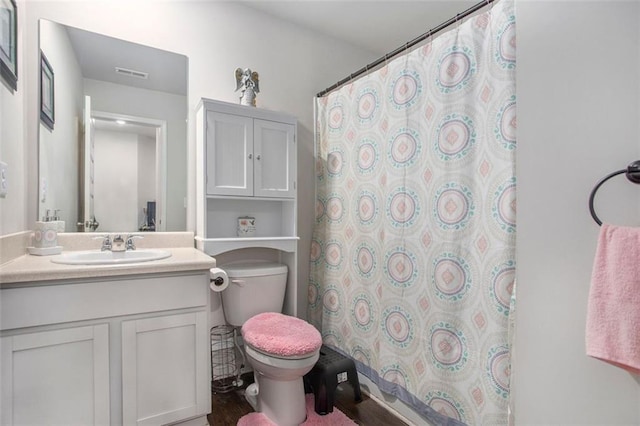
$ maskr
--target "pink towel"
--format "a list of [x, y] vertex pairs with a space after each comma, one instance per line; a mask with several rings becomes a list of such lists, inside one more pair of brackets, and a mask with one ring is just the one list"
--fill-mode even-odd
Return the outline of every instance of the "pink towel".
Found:
[[241, 330], [244, 341], [261, 351], [278, 356], [290, 357], [303, 356], [310, 354], [318, 350], [322, 343], [321, 335], [314, 327], [305, 321], [291, 316], [273, 312], [268, 312], [255, 315], [244, 323]]
[[600, 231], [598, 245], [596, 251], [589, 297], [586, 328], [586, 351], [587, 355], [597, 358], [636, 374], [640, 374], [640, 228], [621, 227], [603, 224]]

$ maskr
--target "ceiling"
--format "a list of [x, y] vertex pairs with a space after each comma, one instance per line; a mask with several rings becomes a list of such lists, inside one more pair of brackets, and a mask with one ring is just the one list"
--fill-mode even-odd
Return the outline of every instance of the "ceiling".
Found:
[[[403, 45], [479, 2], [481, 0], [376, 0], [234, 0], [250, 8], [310, 30], [336, 39], [372, 53], [376, 56], [381, 56]], [[187, 95], [187, 58], [184, 56], [128, 42], [70, 27], [66, 28], [85, 78], [110, 82], [183, 95]], [[116, 74], [115, 67], [150, 73], [147, 80]]]
[[366, 0], [301, 0], [297, 1], [265, 0], [240, 0], [244, 5], [311, 30], [343, 41], [381, 56], [392, 51], [476, 4], [482, 0], [418, 0], [414, 1], [398, 0], [380, 0], [376, 1]]
[[[72, 27], [64, 26], [71, 42], [84, 78], [131, 86], [149, 90], [159, 91], [186, 96], [187, 92], [187, 57], [185, 56], [87, 31]], [[147, 73], [149, 78], [144, 79], [116, 73], [116, 67]]]

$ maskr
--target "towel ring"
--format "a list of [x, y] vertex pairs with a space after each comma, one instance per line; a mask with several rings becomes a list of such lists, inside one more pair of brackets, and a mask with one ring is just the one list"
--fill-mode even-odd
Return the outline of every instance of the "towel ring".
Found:
[[597, 191], [606, 181], [615, 176], [625, 173], [628, 180], [633, 183], [640, 184], [640, 160], [632, 162], [626, 169], [619, 170], [610, 174], [606, 176], [598, 182], [591, 192], [589, 199], [589, 207], [591, 215], [595, 222], [600, 226], [602, 225], [602, 221], [598, 217], [595, 211], [594, 206], [594, 201], [595, 195]]

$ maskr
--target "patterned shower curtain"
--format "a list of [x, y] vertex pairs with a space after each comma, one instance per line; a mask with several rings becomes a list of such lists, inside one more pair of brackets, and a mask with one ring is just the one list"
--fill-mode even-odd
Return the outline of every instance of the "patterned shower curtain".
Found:
[[322, 333], [324, 342], [355, 359], [359, 371], [385, 391], [396, 396], [434, 425], [507, 424], [510, 375], [509, 319], [515, 282], [515, 156], [516, 138], [515, 61], [515, 20], [513, 0], [501, 0], [488, 9], [374, 72], [317, 100], [316, 224], [312, 241], [309, 295], [309, 319]]

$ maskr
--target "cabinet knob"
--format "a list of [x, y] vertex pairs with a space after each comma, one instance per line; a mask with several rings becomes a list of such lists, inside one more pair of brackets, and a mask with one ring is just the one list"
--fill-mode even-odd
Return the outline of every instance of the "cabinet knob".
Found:
[[251, 155], [250, 153], [248, 156], [249, 159], [252, 159], [253, 157], [252, 153]]
[[257, 160], [260, 160], [261, 158], [260, 154], [259, 156], [258, 154], [256, 157]]

